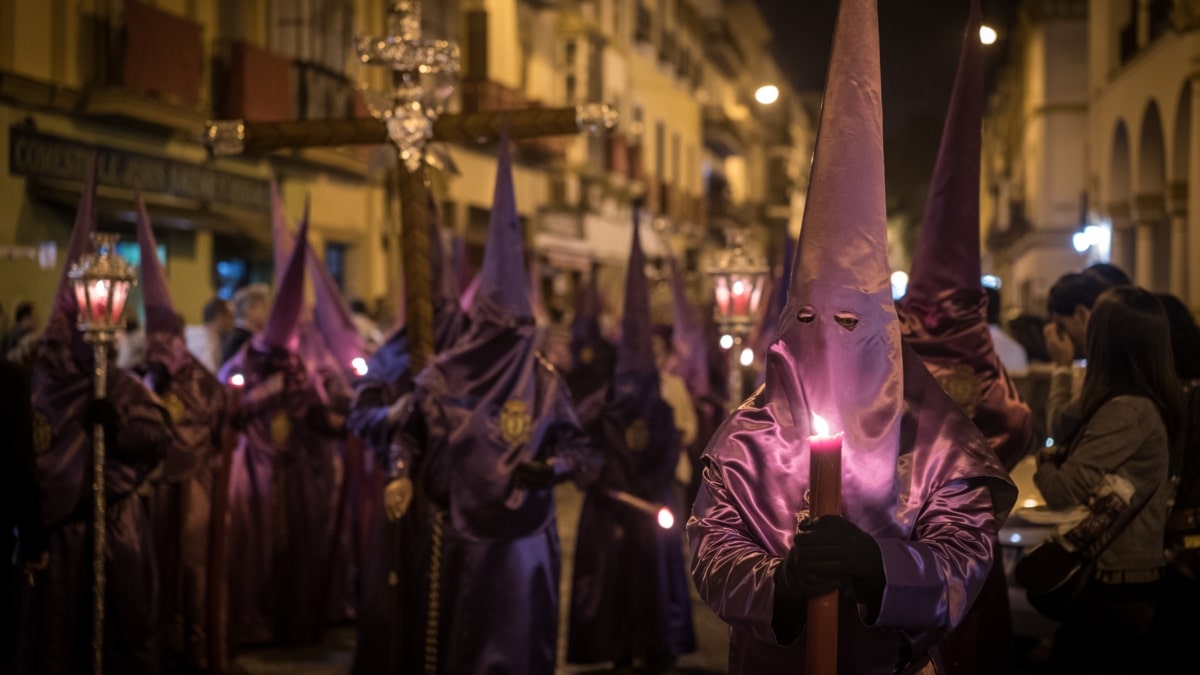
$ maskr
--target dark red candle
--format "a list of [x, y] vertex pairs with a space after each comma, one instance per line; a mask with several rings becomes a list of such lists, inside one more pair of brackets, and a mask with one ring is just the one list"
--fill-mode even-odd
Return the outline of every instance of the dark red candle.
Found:
[[[809, 501], [810, 517], [815, 518], [826, 515], [836, 515], [841, 513], [841, 467], [842, 433], [831, 434], [825, 421], [818, 416], [814, 416], [813, 430], [817, 433], [809, 437], [810, 449], [810, 488]], [[807, 612], [806, 645], [806, 673], [813, 675], [835, 675], [837, 670], [838, 624], [838, 591], [809, 600]]]

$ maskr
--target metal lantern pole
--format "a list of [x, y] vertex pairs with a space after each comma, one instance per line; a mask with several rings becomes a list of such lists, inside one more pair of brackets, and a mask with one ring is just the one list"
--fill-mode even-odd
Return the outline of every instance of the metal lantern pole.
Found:
[[[78, 327], [87, 343], [92, 344], [95, 364], [93, 385], [95, 401], [106, 398], [107, 365], [108, 350], [114, 340], [130, 287], [135, 281], [134, 268], [115, 253], [116, 234], [93, 234], [95, 252], [86, 256], [73, 266], [68, 274], [73, 284], [80, 311]], [[106, 576], [105, 572], [106, 546], [105, 440], [103, 424], [97, 423], [93, 430], [93, 607], [93, 673], [103, 675]]]

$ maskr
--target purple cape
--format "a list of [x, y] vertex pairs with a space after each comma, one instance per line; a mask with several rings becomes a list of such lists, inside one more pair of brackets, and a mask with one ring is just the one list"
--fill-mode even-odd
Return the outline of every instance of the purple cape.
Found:
[[278, 348], [259, 352], [251, 341], [222, 367], [220, 378], [227, 383], [235, 373], [244, 376], [244, 391], [240, 411], [247, 425], [233, 457], [230, 478], [230, 601], [231, 633], [244, 644], [274, 641], [288, 643], [315, 641], [324, 618], [321, 594], [328, 548], [326, 533], [330, 499], [328, 487], [327, 411], [309, 371], [296, 354]]

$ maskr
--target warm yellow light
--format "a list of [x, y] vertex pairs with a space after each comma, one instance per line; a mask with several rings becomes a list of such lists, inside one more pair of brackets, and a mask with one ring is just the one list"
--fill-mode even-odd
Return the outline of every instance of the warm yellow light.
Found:
[[758, 103], [765, 105], [769, 105], [775, 103], [779, 97], [779, 88], [774, 85], [765, 85], [758, 88], [755, 93], [755, 98]]
[[1025, 508], [1033, 508], [1038, 506], [1039, 502], [1035, 499], [1025, 499], [1021, 505]]
[[995, 43], [998, 37], [998, 35], [995, 29], [986, 25], [982, 25], [979, 32], [981, 43], [985, 45], [990, 45]]
[[657, 519], [659, 526], [663, 529], [670, 529], [673, 527], [675, 520], [673, 515], [669, 509], [662, 507], [657, 514]]
[[813, 416], [813, 429], [814, 435], [822, 437], [827, 437], [830, 435], [829, 426], [826, 420], [819, 415], [815, 414]]

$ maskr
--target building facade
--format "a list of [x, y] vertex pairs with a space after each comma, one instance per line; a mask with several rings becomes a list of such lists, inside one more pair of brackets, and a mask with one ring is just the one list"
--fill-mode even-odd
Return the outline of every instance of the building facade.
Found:
[[[99, 152], [101, 228], [133, 236], [133, 188], [140, 184], [159, 237], [177, 307], [189, 322], [197, 321], [204, 302], [250, 281], [271, 280], [268, 178], [278, 176], [292, 221], [312, 197], [311, 238], [349, 297], [377, 302], [388, 315], [400, 293], [399, 210], [389, 177], [396, 161], [389, 147], [315, 148], [250, 157], [209, 157], [197, 140], [206, 119], [259, 120], [345, 118], [369, 115], [358, 86], [384, 88], [386, 73], [360, 66], [353, 49], [354, 33], [385, 34], [388, 0], [19, 0], [0, 4], [0, 142], [10, 159], [0, 178], [0, 302], [30, 299], [47, 309], [59, 267], [89, 154]], [[578, 287], [597, 268], [614, 317], [619, 311], [632, 208], [641, 204], [647, 253], [657, 267], [670, 246], [703, 294], [705, 254], [724, 244], [708, 225], [715, 210], [749, 227], [763, 252], [798, 218], [812, 136], [812, 121], [764, 53], [770, 34], [751, 3], [714, 0], [428, 0], [422, 5], [425, 34], [459, 42], [464, 70], [447, 109], [460, 112], [606, 101], [621, 113], [620, 129], [606, 138], [578, 135], [521, 141], [515, 147], [517, 206], [526, 227], [534, 272], [552, 324], [570, 322]], [[434, 173], [432, 185], [447, 237], [461, 235], [472, 267], [481, 261], [495, 169], [495, 145], [455, 144], [448, 148], [455, 170]], [[769, 107], [753, 102], [754, 89], [775, 82], [785, 93]]]
[[1115, 263], [1147, 289], [1175, 294], [1200, 314], [1200, 216], [1200, 170], [1200, 85], [1200, 3], [1188, 0], [1057, 0], [1053, 2], [1024, 2], [1008, 63], [989, 102], [984, 134], [982, 213], [989, 271], [1002, 277], [1005, 307], [1009, 315], [1018, 312], [1045, 313], [1045, 294], [1059, 275], [1102, 261]]

